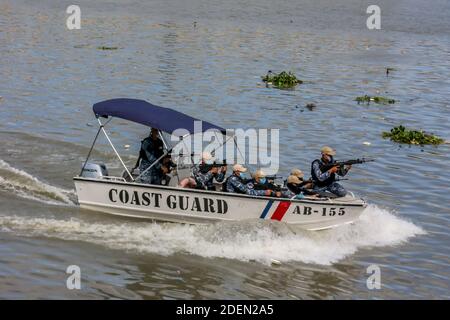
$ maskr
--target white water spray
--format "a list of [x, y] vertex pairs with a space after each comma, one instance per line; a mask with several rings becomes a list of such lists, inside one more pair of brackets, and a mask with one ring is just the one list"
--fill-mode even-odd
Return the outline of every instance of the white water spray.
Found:
[[256, 261], [269, 265], [274, 259], [283, 262], [300, 262], [327, 265], [335, 263], [355, 253], [358, 249], [365, 248], [397, 245], [405, 242], [411, 237], [425, 233], [421, 228], [375, 206], [369, 206], [363, 213], [360, 220], [353, 224], [318, 232], [311, 232], [299, 230], [282, 223], [262, 221], [239, 223], [222, 223], [207, 225], [187, 225], [171, 223], [89, 223], [78, 219], [64, 220], [8, 216], [0, 217], [1, 231], [17, 233], [26, 236], [45, 236], [68, 240], [85, 241], [103, 245], [112, 249], [167, 255], [185, 253], [210, 258], [224, 258], [245, 261]]
[[6, 162], [0, 159], [0, 189], [10, 192], [20, 197], [38, 201], [49, 204], [56, 205], [74, 205], [73, 199], [75, 195], [74, 190], [67, 190], [53, 186], [41, 181], [35, 177], [24, 171], [13, 167]]

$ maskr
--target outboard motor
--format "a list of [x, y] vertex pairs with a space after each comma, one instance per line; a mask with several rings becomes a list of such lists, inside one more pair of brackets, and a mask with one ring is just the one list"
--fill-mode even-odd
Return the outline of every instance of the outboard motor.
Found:
[[103, 176], [108, 176], [108, 172], [105, 164], [101, 163], [97, 164], [98, 163], [87, 162], [81, 174], [81, 177], [90, 178], [99, 178]]

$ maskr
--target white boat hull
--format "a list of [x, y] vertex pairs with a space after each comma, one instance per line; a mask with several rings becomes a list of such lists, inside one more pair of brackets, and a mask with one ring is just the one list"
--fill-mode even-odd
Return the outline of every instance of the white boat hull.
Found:
[[171, 187], [102, 179], [75, 177], [74, 181], [79, 203], [82, 208], [118, 215], [139, 218], [185, 223], [212, 223], [222, 221], [239, 221], [253, 219], [267, 219], [276, 220], [295, 225], [308, 230], [320, 230], [354, 222], [360, 215], [366, 206], [363, 200], [348, 196], [342, 198], [323, 200], [294, 200], [264, 197], [256, 197], [238, 194]]

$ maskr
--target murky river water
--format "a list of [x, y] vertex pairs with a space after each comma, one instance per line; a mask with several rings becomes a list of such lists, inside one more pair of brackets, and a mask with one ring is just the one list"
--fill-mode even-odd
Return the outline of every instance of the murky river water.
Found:
[[[449, 1], [377, 1], [382, 10], [382, 30], [370, 31], [366, 27], [368, 1], [290, 1], [120, 1], [78, 1], [82, 12], [82, 30], [66, 30], [66, 5], [55, 1], [0, 1], [0, 144], [0, 298], [146, 298], [150, 299], [207, 298], [325, 298], [450, 298], [450, 245], [449, 145], [434, 147], [403, 147], [381, 138], [381, 132], [400, 124], [427, 130], [449, 139], [450, 7]], [[368, 156], [378, 159], [374, 164], [355, 167], [344, 186], [365, 198], [371, 204], [356, 224], [322, 232], [303, 232], [278, 224], [245, 223], [196, 226], [132, 221], [78, 209], [72, 179], [78, 172], [96, 130], [91, 104], [114, 97], [134, 97], [179, 110], [227, 128], [280, 128], [280, 173], [286, 175], [292, 166], [308, 170], [310, 161], [315, 158], [321, 145], [328, 144], [336, 148], [341, 158]], [[130, 166], [135, 160], [140, 139], [148, 132], [145, 127], [117, 121], [111, 136]], [[265, 88], [259, 78], [269, 70], [291, 70], [306, 82], [291, 92]], [[399, 101], [392, 105], [357, 105], [352, 99], [363, 94], [389, 96]], [[66, 267], [78, 264], [82, 274], [82, 290], [66, 290]], [[376, 263], [381, 269], [382, 290], [368, 290], [366, 267]], [[94, 157], [105, 161], [110, 169], [120, 169], [104, 140]], [[97, 50], [99, 46], [119, 47], [115, 50]], [[305, 107], [308, 102], [318, 105], [311, 111]], [[387, 78], [385, 67], [396, 68]], [[280, 261], [282, 265], [271, 265], [272, 258]]]

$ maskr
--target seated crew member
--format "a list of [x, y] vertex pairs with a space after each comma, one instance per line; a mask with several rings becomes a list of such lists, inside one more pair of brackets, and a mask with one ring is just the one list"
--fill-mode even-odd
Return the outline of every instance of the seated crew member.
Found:
[[248, 170], [240, 164], [235, 164], [233, 167], [233, 173], [227, 179], [225, 183], [225, 190], [228, 192], [244, 194], [258, 196], [271, 196], [275, 193], [271, 189], [264, 190], [256, 190], [247, 186], [244, 182], [245, 182], [244, 177], [244, 173]]
[[304, 184], [304, 181], [300, 179], [296, 176], [294, 175], [290, 175], [287, 179], [287, 187], [290, 192], [292, 192], [293, 195], [297, 195], [298, 197], [296, 198], [302, 198], [305, 196], [313, 197], [313, 198], [317, 197], [318, 194], [314, 191], [301, 186]]
[[202, 158], [201, 163], [193, 168], [193, 177], [196, 183], [196, 188], [206, 190], [217, 190], [213, 183], [214, 179], [220, 183], [224, 181], [226, 172], [228, 167], [225, 165], [219, 167], [217, 166], [213, 166], [214, 160], [213, 156], [208, 152], [202, 152]]
[[142, 173], [141, 180], [142, 182], [152, 184], [156, 184], [160, 185], [162, 180], [163, 176], [169, 172], [168, 167], [162, 164], [162, 159], [158, 162], [153, 165], [149, 170], [147, 170], [153, 163], [163, 155], [163, 143], [158, 135], [158, 129], [152, 128], [148, 137], [142, 140], [139, 158], [140, 160], [139, 168], [141, 175]]
[[336, 182], [336, 175], [345, 176], [351, 168], [351, 165], [347, 166], [341, 170], [340, 166], [335, 166], [327, 170], [324, 166], [326, 165], [336, 163], [333, 157], [336, 153], [333, 149], [325, 145], [321, 150], [321, 158], [313, 161], [311, 165], [311, 175], [314, 185], [314, 190], [321, 194], [326, 195], [326, 192], [330, 193], [338, 197], [344, 197], [347, 192], [343, 186]]
[[214, 178], [219, 183], [224, 181], [227, 168], [226, 164], [222, 167], [212, 166], [214, 160], [212, 156], [209, 152], [203, 152], [201, 161], [199, 165], [195, 165], [192, 170], [192, 176], [184, 179], [180, 181], [179, 186], [183, 188], [194, 188], [212, 190], [216, 190], [213, 182]]
[[256, 190], [276, 190], [271, 196], [282, 197], [282, 193], [281, 190], [277, 190], [280, 188], [271, 183], [266, 179], [266, 174], [260, 169], [258, 169], [254, 174], [252, 179], [249, 180], [246, 184], [247, 187]]
[[308, 195], [317, 195], [317, 193], [312, 190], [313, 188], [313, 184], [311, 180], [304, 181], [304, 174], [301, 170], [297, 169], [292, 169], [291, 174], [287, 179], [286, 183], [286, 187], [292, 192], [297, 195], [299, 194]]

